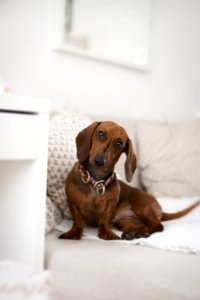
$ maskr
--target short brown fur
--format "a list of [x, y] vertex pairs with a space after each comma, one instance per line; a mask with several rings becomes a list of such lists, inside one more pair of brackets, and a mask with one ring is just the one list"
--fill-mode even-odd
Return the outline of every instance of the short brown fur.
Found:
[[[66, 179], [66, 188], [65, 188], [69, 206], [73, 220], [72, 228], [67, 232], [61, 235], [60, 238], [65, 239], [81, 239], [85, 223], [91, 226], [98, 227], [98, 236], [103, 239], [108, 240], [118, 239], [121, 238], [112, 231], [112, 227], [115, 227], [122, 231], [121, 239], [131, 239], [143, 237], [147, 237], [155, 232], [163, 231], [163, 226], [160, 222], [178, 218], [183, 216], [200, 204], [200, 201], [185, 209], [179, 212], [170, 214], [164, 213], [155, 197], [141, 190], [132, 187], [117, 179], [116, 176], [107, 187], [104, 195], [98, 195], [92, 185], [88, 183], [87, 184], [82, 181], [78, 163], [76, 163]], [[136, 167], [136, 157], [133, 150], [132, 143], [124, 129], [115, 123], [109, 121], [104, 122], [95, 122], [83, 130], [78, 134], [76, 139], [77, 149], [77, 155], [79, 162], [83, 164], [90, 174], [96, 181], [108, 178], [114, 171], [115, 165], [122, 153], [126, 153], [125, 170], [126, 179], [130, 182]]]

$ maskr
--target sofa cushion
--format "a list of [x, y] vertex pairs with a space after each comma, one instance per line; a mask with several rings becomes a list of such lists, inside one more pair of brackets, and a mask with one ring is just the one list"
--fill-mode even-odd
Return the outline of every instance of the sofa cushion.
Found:
[[0, 299], [3, 300], [31, 300], [29, 299], [36, 300], [52, 300], [51, 294], [52, 278], [51, 273], [47, 271], [34, 269], [33, 266], [29, 266], [21, 262], [17, 262], [13, 260], [3, 260], [1, 256], [0, 265]]
[[200, 140], [199, 136], [200, 128], [200, 118], [194, 118], [175, 122], [162, 122], [138, 121], [136, 125], [138, 149], [139, 169], [142, 183], [147, 191], [157, 196], [191, 196], [200, 195]]
[[74, 109], [69, 107], [59, 111], [58, 113], [54, 114], [53, 118], [50, 121], [49, 135], [48, 154], [48, 162], [47, 185], [47, 193], [50, 198], [59, 209], [64, 217], [70, 217], [69, 209], [67, 204], [67, 200], [65, 192], [65, 180], [67, 175], [71, 169], [73, 165], [77, 159], [76, 154], [76, 150], [75, 139], [78, 132], [91, 123], [90, 119], [83, 114], [78, 111]]
[[143, 300], [161, 300], [174, 299], [178, 300], [193, 299], [200, 299], [199, 278], [200, 260], [198, 255], [186, 254], [155, 249], [148, 247], [131, 245], [123, 243], [84, 238], [80, 241], [58, 239], [60, 231], [55, 230], [46, 236], [46, 254], [45, 267], [53, 273], [52, 289], [53, 293], [53, 299], [66, 300], [64, 299], [77, 300], [81, 299], [104, 300], [128, 300], [132, 299]]

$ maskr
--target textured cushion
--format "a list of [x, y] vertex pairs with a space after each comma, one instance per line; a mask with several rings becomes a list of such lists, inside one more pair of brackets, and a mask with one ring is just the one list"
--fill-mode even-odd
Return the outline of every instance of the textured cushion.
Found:
[[54, 115], [50, 122], [49, 134], [48, 157], [47, 189], [47, 194], [59, 209], [64, 217], [70, 217], [70, 214], [65, 193], [65, 180], [67, 175], [71, 169], [74, 163], [77, 159], [76, 154], [76, 150], [75, 139], [78, 132], [91, 123], [90, 119], [83, 114], [71, 108], [66, 108]]
[[147, 191], [157, 196], [159, 195], [176, 196], [189, 196], [200, 195], [200, 119], [196, 118], [176, 122], [166, 123], [146, 122], [138, 121], [136, 125], [138, 147], [139, 169], [141, 176], [142, 183]]
[[52, 229], [62, 221], [62, 217], [61, 212], [57, 207], [53, 201], [47, 196], [46, 199], [46, 222], [45, 233], [49, 233]]

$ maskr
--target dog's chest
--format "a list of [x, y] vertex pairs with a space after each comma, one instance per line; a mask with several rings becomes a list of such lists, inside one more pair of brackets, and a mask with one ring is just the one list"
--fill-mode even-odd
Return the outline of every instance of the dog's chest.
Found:
[[97, 195], [95, 191], [91, 189], [90, 193], [86, 194], [87, 195], [82, 194], [81, 198], [82, 198], [80, 202], [78, 204], [80, 213], [88, 225], [97, 226], [100, 218], [105, 211], [107, 205], [107, 201], [105, 196]]

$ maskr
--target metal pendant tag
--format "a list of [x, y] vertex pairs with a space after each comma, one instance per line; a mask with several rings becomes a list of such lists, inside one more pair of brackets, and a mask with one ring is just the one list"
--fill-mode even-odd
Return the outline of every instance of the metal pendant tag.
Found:
[[94, 188], [97, 194], [99, 195], [103, 195], [105, 192], [105, 187], [104, 180], [100, 180], [102, 181], [98, 181], [94, 184]]

